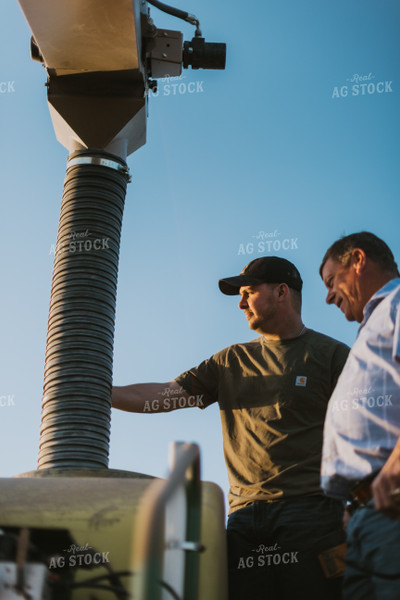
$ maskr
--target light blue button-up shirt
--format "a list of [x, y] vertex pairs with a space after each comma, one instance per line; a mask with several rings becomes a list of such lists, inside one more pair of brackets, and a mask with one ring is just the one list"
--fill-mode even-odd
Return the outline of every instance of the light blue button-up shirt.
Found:
[[400, 277], [390, 281], [371, 298], [364, 308], [364, 317], [355, 342], [329, 403], [325, 422], [321, 477], [321, 485], [327, 495], [339, 498], [346, 498], [350, 486], [355, 482], [380, 469], [389, 457], [400, 435]]

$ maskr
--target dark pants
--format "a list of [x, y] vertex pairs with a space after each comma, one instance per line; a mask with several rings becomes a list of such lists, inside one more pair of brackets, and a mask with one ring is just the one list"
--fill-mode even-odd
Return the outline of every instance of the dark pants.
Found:
[[227, 534], [228, 544], [229, 600], [340, 600], [342, 578], [326, 579], [318, 559], [318, 553], [345, 542], [345, 535], [342, 524], [343, 504], [335, 500], [321, 496], [309, 496], [272, 503], [258, 501], [231, 514], [228, 519]]
[[343, 593], [343, 599], [348, 600], [400, 600], [400, 521], [390, 519], [374, 509], [373, 500], [364, 508], [358, 509], [350, 520], [347, 527], [348, 545]]

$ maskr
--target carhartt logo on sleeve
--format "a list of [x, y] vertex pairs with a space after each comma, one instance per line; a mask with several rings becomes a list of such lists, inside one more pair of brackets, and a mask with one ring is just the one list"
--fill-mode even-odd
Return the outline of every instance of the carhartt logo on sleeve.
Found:
[[297, 376], [295, 385], [305, 387], [307, 383], [307, 377], [305, 376]]

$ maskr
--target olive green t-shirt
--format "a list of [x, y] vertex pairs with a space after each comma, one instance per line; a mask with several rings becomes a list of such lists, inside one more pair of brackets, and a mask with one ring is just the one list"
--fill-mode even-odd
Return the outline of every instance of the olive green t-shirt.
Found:
[[189, 394], [201, 395], [204, 407], [219, 402], [222, 427], [224, 452], [230, 486], [229, 499], [230, 513], [256, 500], [271, 501], [292, 497], [322, 493], [320, 486], [320, 470], [323, 428], [327, 404], [346, 360], [349, 349], [346, 345], [313, 330], [307, 330], [301, 336], [287, 340], [271, 341], [262, 336], [248, 343], [236, 344], [217, 353], [196, 367], [180, 375], [176, 380]]

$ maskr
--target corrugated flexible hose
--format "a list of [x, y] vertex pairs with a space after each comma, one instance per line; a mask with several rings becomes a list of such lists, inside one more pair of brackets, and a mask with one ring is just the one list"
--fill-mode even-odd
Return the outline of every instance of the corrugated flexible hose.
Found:
[[100, 151], [80, 150], [69, 155], [63, 195], [54, 264], [49, 315], [44, 377], [44, 392], [42, 404], [42, 418], [38, 469], [53, 468], [107, 468], [110, 436], [112, 368], [116, 297], [120, 240], [124, 203], [128, 178], [126, 164], [119, 158]]

